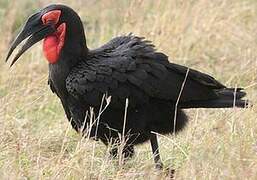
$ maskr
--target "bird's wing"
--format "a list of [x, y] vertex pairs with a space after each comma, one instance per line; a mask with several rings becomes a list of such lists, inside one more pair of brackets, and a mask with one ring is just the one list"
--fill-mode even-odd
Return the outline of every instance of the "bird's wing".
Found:
[[146, 102], [151, 98], [157, 98], [176, 102], [179, 96], [181, 102], [215, 99], [217, 96], [214, 89], [220, 89], [226, 87], [208, 75], [176, 64], [169, 63], [167, 56], [154, 50], [154, 46], [141, 38], [129, 35], [131, 36], [122, 36], [114, 39], [99, 49], [92, 51], [88, 59], [82, 62], [74, 68], [66, 80], [66, 86], [69, 93], [78, 98], [83, 99], [92, 106], [99, 105], [103, 93], [108, 93], [115, 102], [124, 101], [125, 98], [129, 98], [131, 104], [141, 104]]

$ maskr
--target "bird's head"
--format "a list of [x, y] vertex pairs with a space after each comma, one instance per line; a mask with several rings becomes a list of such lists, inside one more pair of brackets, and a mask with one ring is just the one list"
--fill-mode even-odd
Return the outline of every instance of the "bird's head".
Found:
[[68, 7], [64, 5], [57, 4], [53, 4], [48, 6], [36, 13], [30, 16], [26, 22], [24, 26], [18, 35], [13, 42], [11, 46], [7, 55], [6, 60], [7, 61], [16, 47], [24, 40], [28, 38], [24, 45], [23, 45], [14, 58], [11, 64], [11, 66], [18, 60], [21, 55], [33, 45], [38, 42], [44, 39], [43, 46], [43, 51], [45, 56], [48, 61], [52, 64], [56, 63], [59, 59], [64, 50], [73, 55], [81, 55], [87, 50], [86, 43], [83, 26], [81, 21], [79, 17], [75, 11]]

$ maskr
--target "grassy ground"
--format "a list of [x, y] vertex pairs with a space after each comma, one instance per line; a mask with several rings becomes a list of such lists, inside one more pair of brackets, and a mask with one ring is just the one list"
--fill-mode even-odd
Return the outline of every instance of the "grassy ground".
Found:
[[[122, 166], [118, 166], [118, 161], [108, 159], [107, 149], [101, 143], [82, 138], [71, 129], [66, 119], [58, 98], [50, 92], [46, 82], [48, 74], [47, 64], [42, 55], [41, 46], [37, 45], [22, 57], [15, 67], [10, 69], [4, 62], [8, 44], [28, 15], [52, 1], [48, 0], [35, 1], [29, 0], [20, 1], [10, 0], [0, 0], [0, 91], [0, 179], [164, 179], [168, 178], [167, 173], [154, 170], [150, 147], [148, 143], [136, 147], [136, 156]], [[65, 3], [74, 8], [82, 18], [86, 29], [87, 41], [90, 48], [96, 47], [117, 35], [132, 32], [153, 41], [157, 48], [170, 56], [170, 61], [186, 65], [211, 74], [228, 86], [239, 86], [245, 87], [249, 98], [255, 104], [257, 100], [256, 78], [257, 74], [257, 0], [187, 0], [183, 1], [179, 0], [95, 0], [81, 1], [64, 0], [59, 2]], [[257, 110], [256, 105], [249, 109], [213, 110], [200, 109], [187, 111], [191, 118], [187, 128], [175, 137], [171, 136], [160, 136], [161, 155], [166, 167], [176, 168], [176, 179], [257, 179]]]

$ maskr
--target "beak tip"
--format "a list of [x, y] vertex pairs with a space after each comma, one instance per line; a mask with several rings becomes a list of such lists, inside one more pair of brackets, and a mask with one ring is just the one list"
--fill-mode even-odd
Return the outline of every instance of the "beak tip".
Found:
[[9, 68], [11, 68], [13, 64], [12, 62], [9, 66]]
[[5, 62], [7, 62], [12, 53], [14, 49], [12, 46], [9, 50], [5, 60]]
[[11, 68], [18, 59], [16, 56], [11, 63], [10, 66]]

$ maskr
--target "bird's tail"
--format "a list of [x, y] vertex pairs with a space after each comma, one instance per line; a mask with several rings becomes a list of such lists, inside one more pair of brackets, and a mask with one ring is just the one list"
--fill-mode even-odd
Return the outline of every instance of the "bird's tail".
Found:
[[218, 97], [217, 99], [207, 100], [203, 100], [187, 102], [183, 102], [179, 103], [179, 107], [183, 109], [190, 108], [228, 108], [235, 107], [244, 108], [249, 106], [249, 102], [250, 101], [246, 100], [241, 99], [247, 94], [243, 91], [245, 89], [241, 88], [223, 88], [225, 89], [221, 89], [215, 90]]

